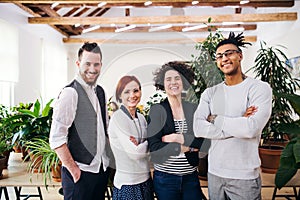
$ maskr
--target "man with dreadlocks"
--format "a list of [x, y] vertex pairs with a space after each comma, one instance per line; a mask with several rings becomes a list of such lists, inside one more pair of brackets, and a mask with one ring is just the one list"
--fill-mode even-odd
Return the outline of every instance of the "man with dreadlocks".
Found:
[[214, 200], [230, 199], [233, 200], [253, 200], [261, 199], [260, 159], [258, 152], [258, 146], [260, 141], [261, 133], [271, 114], [272, 95], [272, 91], [270, 87], [267, 83], [248, 77], [242, 72], [241, 63], [243, 56], [241, 48], [250, 43], [244, 42], [244, 37], [241, 33], [237, 35], [231, 32], [228, 38], [220, 42], [216, 48], [216, 60], [218, 68], [224, 73], [225, 77], [224, 82], [205, 90], [202, 95], [197, 109], [194, 115], [194, 132], [196, 137], [211, 138], [211, 144], [208, 155], [209, 160], [208, 179], [208, 183], [209, 199]]

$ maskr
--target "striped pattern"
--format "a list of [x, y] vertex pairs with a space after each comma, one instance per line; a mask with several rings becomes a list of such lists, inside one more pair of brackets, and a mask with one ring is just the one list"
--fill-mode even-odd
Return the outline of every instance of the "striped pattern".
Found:
[[[184, 153], [180, 153], [180, 155], [178, 156], [170, 156], [168, 160], [167, 160], [162, 164], [154, 164], [154, 169], [162, 172], [171, 173], [169, 174], [184, 175], [189, 174], [195, 171], [197, 168], [190, 165], [187, 160]], [[175, 128], [176, 132], [184, 134], [187, 133], [187, 129], [188, 129], [187, 125], [186, 120], [174, 120]]]

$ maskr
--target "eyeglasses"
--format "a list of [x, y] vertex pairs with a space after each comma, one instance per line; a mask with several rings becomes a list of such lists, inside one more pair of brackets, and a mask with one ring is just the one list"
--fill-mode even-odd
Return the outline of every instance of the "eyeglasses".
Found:
[[224, 57], [229, 57], [230, 56], [234, 53], [237, 52], [235, 53], [240, 53], [240, 51], [238, 50], [227, 50], [223, 53], [220, 53], [216, 54], [215, 58], [216, 58], [217, 61], [221, 60], [223, 57], [224, 54], [226, 56]]

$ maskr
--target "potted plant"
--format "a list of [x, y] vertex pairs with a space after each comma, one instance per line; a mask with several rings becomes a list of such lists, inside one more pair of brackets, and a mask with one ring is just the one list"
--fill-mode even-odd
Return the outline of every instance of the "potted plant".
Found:
[[287, 61], [287, 57], [282, 50], [275, 46], [273, 47], [267, 47], [265, 42], [261, 42], [257, 57], [255, 59], [255, 65], [247, 71], [252, 70], [256, 73], [256, 78], [260, 78], [261, 80], [269, 83], [271, 87], [273, 92], [272, 101], [272, 111], [271, 116], [269, 120], [263, 130], [262, 137], [262, 144], [259, 148], [259, 151], [262, 164], [261, 165], [263, 172], [271, 173], [275, 173], [279, 165], [279, 160], [283, 147], [284, 139], [286, 138], [286, 134], [279, 130], [279, 125], [283, 123], [289, 123], [293, 121], [291, 117], [292, 110], [286, 99], [276, 95], [279, 93], [294, 94], [298, 85], [295, 79], [292, 78], [289, 71], [287, 69], [288, 65]]
[[13, 135], [9, 127], [4, 126], [6, 120], [10, 114], [10, 108], [6, 106], [2, 105], [0, 105], [0, 143], [1, 141], [0, 148], [0, 154], [1, 156], [5, 156], [5, 161], [4, 168], [7, 168], [8, 164], [8, 161], [10, 153], [12, 150], [12, 137]]
[[16, 109], [15, 113], [8, 118], [5, 123], [11, 127], [14, 135], [12, 139], [13, 144], [17, 143], [23, 145], [28, 141], [32, 140], [34, 138], [43, 138], [48, 139], [49, 135], [52, 117], [52, 113], [53, 113], [51, 105], [53, 98], [48, 102], [44, 108], [42, 108], [40, 101], [37, 99], [34, 104], [29, 104], [29, 106], [24, 108], [20, 108]]
[[60, 171], [61, 163], [56, 153], [50, 146], [48, 140], [45, 140], [41, 138], [35, 138], [30, 141], [27, 141], [26, 144], [27, 148], [31, 150], [28, 156], [30, 156], [30, 154], [34, 155], [33, 159], [31, 159], [28, 165], [28, 171], [32, 173], [37, 173], [35, 172], [41, 173], [43, 174], [43, 178], [44, 184], [47, 189], [47, 181], [51, 180], [56, 181], [60, 181]]
[[300, 96], [295, 94], [282, 94], [282, 93], [277, 96], [284, 98], [289, 101], [295, 112], [298, 116], [298, 119], [293, 121], [289, 123], [283, 123], [279, 125], [278, 129], [283, 132], [289, 135], [291, 139], [284, 149], [281, 155], [280, 160], [280, 164], [277, 172], [275, 178], [275, 184], [278, 189], [282, 188], [297, 172], [300, 168], [300, 118], [299, 120], [300, 114]]
[[1, 140], [0, 143], [0, 179], [2, 176], [2, 172], [4, 168], [5, 170], [6, 164], [6, 155], [5, 157], [4, 153], [7, 149], [7, 144], [5, 140]]

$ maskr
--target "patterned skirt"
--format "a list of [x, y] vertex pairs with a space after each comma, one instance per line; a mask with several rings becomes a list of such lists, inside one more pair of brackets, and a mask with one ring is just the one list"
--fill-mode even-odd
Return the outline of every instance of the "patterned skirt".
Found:
[[134, 185], [122, 185], [121, 189], [119, 189], [115, 187], [113, 187], [113, 192], [112, 199], [115, 200], [152, 200], [154, 199], [154, 195], [153, 184], [151, 179], [148, 179], [148, 180], [142, 183]]

